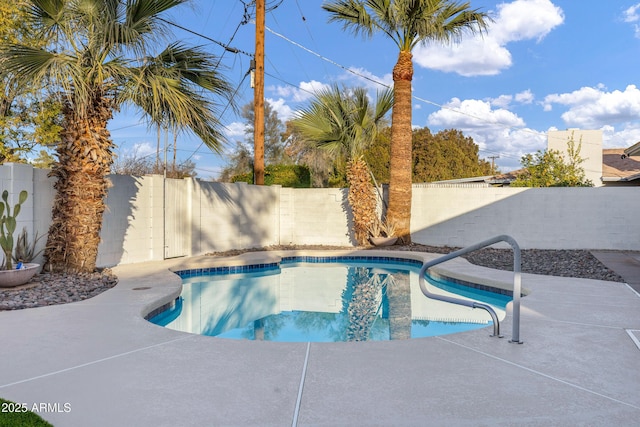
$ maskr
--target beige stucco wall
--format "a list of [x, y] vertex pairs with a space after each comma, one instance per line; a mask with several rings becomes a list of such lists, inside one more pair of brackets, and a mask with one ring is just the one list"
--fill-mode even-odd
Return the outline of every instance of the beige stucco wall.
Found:
[[585, 171], [586, 178], [592, 181], [595, 187], [602, 186], [602, 163], [603, 159], [602, 148], [603, 135], [601, 130], [591, 130], [570, 129], [559, 131], [548, 131], [548, 149], [558, 150], [566, 156], [567, 154], [568, 141], [572, 138], [575, 144], [576, 150], [580, 144], [580, 150], [579, 155], [584, 161], [581, 165]]

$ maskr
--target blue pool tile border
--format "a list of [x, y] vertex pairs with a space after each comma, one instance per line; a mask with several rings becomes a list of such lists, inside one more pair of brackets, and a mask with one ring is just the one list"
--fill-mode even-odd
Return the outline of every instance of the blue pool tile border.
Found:
[[403, 265], [421, 267], [423, 261], [395, 257], [373, 256], [292, 256], [281, 258], [281, 262], [264, 263], [235, 266], [226, 266], [203, 268], [190, 269], [175, 271], [173, 272], [182, 278], [196, 277], [206, 275], [219, 275], [249, 273], [265, 271], [279, 268], [281, 264], [306, 263], [338, 263], [351, 261], [370, 262], [375, 262], [385, 264]]
[[339, 263], [347, 261], [374, 262], [386, 264], [395, 264], [421, 267], [424, 263], [422, 261], [403, 258], [383, 256], [366, 256], [362, 255], [354, 256], [344, 255], [346, 256], [301, 256], [283, 257], [281, 263], [286, 264], [303, 262], [306, 263]]
[[459, 279], [440, 274], [436, 272], [430, 272], [429, 276], [435, 280], [442, 280], [446, 281], [463, 286], [474, 288], [480, 290], [498, 294], [513, 297], [513, 292], [512, 290], [500, 288], [492, 286], [475, 283], [464, 280]]
[[[294, 256], [282, 257], [280, 262], [260, 263], [247, 265], [233, 266], [225, 266], [182, 270], [173, 272], [182, 279], [194, 277], [205, 276], [250, 273], [256, 273], [278, 269], [283, 265], [299, 263], [315, 263], [320, 264], [350, 262], [374, 262], [380, 264], [386, 264], [401, 265], [420, 268], [424, 262], [420, 260], [396, 257], [382, 256], [348, 255], [340, 256]], [[437, 280], [439, 279], [449, 281], [464, 286], [494, 293], [513, 297], [513, 291], [488, 285], [479, 284], [454, 278], [432, 272], [429, 276]]]
[[265, 263], [237, 266], [227, 266], [203, 268], [175, 271], [173, 272], [182, 278], [194, 277], [206, 275], [216, 275], [235, 274], [265, 271], [279, 268], [280, 263], [276, 262], [271, 263]]

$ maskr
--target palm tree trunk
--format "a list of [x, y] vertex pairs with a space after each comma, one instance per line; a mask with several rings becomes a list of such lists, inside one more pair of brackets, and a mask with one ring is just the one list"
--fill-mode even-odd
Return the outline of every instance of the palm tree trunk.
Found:
[[349, 184], [348, 197], [349, 204], [353, 215], [354, 233], [355, 239], [359, 245], [366, 245], [369, 237], [369, 228], [373, 224], [377, 217], [376, 210], [377, 199], [372, 185], [367, 165], [362, 156], [358, 158], [350, 160], [347, 167], [347, 179]]
[[406, 272], [393, 273], [393, 279], [387, 285], [387, 294], [389, 310], [389, 335], [391, 340], [411, 339], [412, 313], [411, 302], [410, 275]]
[[395, 222], [397, 227], [397, 235], [402, 245], [411, 243], [410, 227], [411, 213], [412, 183], [412, 131], [411, 84], [413, 75], [412, 54], [408, 51], [401, 51], [397, 62], [393, 69], [394, 91], [394, 103], [392, 111], [390, 166], [389, 203], [387, 214], [389, 220]]
[[93, 272], [95, 269], [106, 195], [110, 183], [107, 178], [113, 160], [112, 143], [106, 125], [112, 114], [107, 100], [101, 99], [94, 103], [93, 108], [86, 117], [77, 117], [69, 107], [65, 109], [65, 124], [57, 151], [59, 162], [53, 169], [50, 175], [58, 179], [53, 187], [57, 190], [53, 205], [52, 218], [45, 254], [48, 269], [53, 271], [76, 272]]

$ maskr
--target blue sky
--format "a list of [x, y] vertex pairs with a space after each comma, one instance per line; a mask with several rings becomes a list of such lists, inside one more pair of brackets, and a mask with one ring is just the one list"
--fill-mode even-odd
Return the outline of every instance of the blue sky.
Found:
[[[480, 157], [500, 156], [495, 161], [503, 172], [519, 168], [521, 155], [546, 148], [546, 132], [551, 129], [603, 129], [604, 147], [627, 147], [640, 141], [640, 90], [637, 86], [640, 64], [640, 2], [636, 0], [599, 1], [551, 0], [521, 0], [505, 1], [471, 0], [471, 6], [489, 13], [494, 20], [485, 36], [464, 37], [458, 45], [444, 46], [431, 44], [414, 49], [413, 124], [418, 127], [428, 127], [434, 132], [450, 128], [460, 129], [481, 147]], [[391, 72], [398, 55], [398, 48], [382, 35], [367, 40], [343, 31], [339, 23], [328, 23], [328, 14], [321, 9], [323, 0], [267, 0], [268, 7], [277, 6], [266, 15], [265, 96], [284, 122], [309, 102], [315, 90], [334, 83], [368, 87], [373, 95], [383, 84], [392, 85]], [[226, 52], [218, 44], [178, 29], [173, 30], [176, 37], [191, 44], [200, 45], [221, 58], [224, 74], [237, 91], [236, 102], [239, 107], [253, 101], [253, 90], [246, 75], [250, 64], [250, 54], [254, 52], [255, 26], [252, 21], [241, 25], [247, 0], [199, 0], [171, 16], [178, 24], [214, 40], [240, 50], [237, 54]], [[135, 111], [125, 110], [115, 116], [109, 126], [121, 156], [137, 150], [139, 156], [156, 151], [156, 130], [149, 130]], [[215, 178], [226, 161], [225, 156], [212, 153], [193, 136], [180, 135], [177, 158], [195, 160], [200, 178]], [[222, 120], [230, 148], [244, 139], [244, 121], [221, 104]]]

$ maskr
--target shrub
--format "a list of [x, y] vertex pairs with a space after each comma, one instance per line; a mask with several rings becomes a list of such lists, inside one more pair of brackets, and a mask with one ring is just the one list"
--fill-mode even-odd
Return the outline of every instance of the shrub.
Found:
[[[301, 188], [310, 188], [311, 184], [310, 173], [308, 167], [300, 165], [270, 165], [265, 167], [265, 185], [280, 185], [284, 187]], [[237, 175], [231, 178], [231, 182], [245, 182], [249, 184], [253, 184], [253, 172], [245, 174]]]

